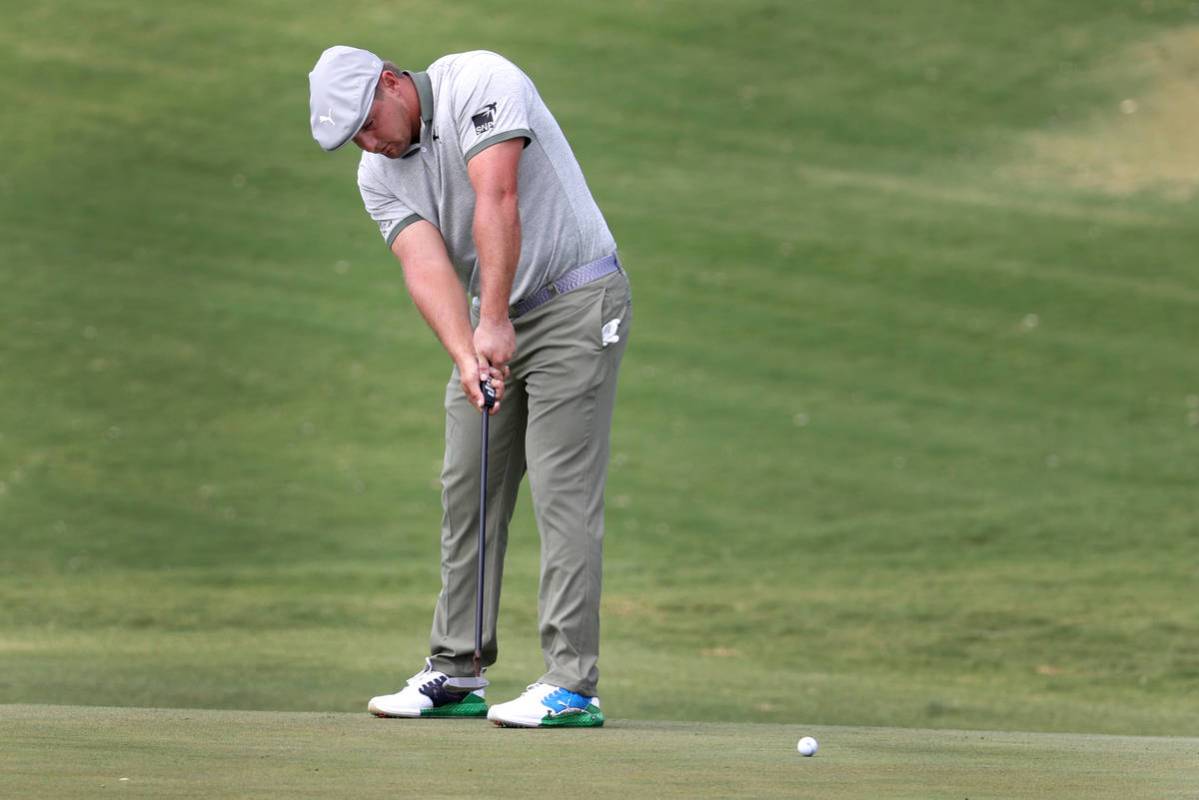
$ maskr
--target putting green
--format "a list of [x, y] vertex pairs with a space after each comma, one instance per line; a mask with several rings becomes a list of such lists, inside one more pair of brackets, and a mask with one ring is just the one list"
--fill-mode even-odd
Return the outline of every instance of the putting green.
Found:
[[[502, 730], [479, 721], [405, 721], [376, 719], [366, 714], [294, 713], [15, 705], [0, 707], [0, 735], [6, 753], [0, 771], [0, 796], [11, 797], [390, 797], [394, 796], [520, 798], [535, 796], [642, 797], [934, 798], [1154, 798], [1184, 796], [1199, 783], [1199, 739], [838, 727], [805, 725], [685, 723], [612, 720], [604, 729], [581, 732]], [[801, 758], [793, 747], [802, 734], [816, 735], [822, 746], [816, 758]]]

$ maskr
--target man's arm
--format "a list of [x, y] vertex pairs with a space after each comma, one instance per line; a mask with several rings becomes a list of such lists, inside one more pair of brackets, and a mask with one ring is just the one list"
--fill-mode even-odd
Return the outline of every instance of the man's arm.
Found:
[[422, 220], [407, 226], [396, 238], [391, 249], [401, 262], [408, 291], [418, 309], [458, 367], [464, 392], [476, 407], [482, 408], [483, 398], [479, 385], [480, 378], [489, 374], [497, 395], [497, 402], [491, 413], [498, 411], [503, 394], [504, 371], [489, 368], [487, 362], [480, 359], [476, 353], [464, 289], [456, 276], [440, 233], [431, 223]]
[[472, 158], [467, 165], [468, 175], [476, 195], [473, 229], [480, 274], [480, 321], [473, 338], [475, 352], [490, 365], [505, 370], [515, 354], [515, 333], [508, 315], [510, 293], [520, 254], [521, 234], [518, 201], [518, 168], [525, 141], [518, 137], [487, 147]]

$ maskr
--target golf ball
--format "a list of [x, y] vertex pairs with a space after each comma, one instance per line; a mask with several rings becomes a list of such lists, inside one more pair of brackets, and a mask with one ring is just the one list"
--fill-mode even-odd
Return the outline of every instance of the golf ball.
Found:
[[809, 736], [805, 736], [800, 739], [797, 745], [797, 750], [801, 755], [809, 757], [815, 755], [819, 747], [817, 740]]

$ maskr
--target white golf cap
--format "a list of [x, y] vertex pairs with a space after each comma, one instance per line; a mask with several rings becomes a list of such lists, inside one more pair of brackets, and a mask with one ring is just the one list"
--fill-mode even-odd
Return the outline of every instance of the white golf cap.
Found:
[[336, 150], [356, 135], [364, 123], [373, 102], [373, 95], [383, 67], [383, 61], [370, 51], [338, 45], [324, 51], [309, 75], [310, 87], [310, 122], [313, 137], [326, 152]]

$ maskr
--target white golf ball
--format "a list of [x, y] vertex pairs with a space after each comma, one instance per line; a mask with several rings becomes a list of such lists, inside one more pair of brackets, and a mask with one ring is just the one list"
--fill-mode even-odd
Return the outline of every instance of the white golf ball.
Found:
[[817, 740], [809, 736], [805, 736], [800, 739], [797, 746], [797, 750], [801, 755], [809, 757], [815, 755], [819, 747]]

